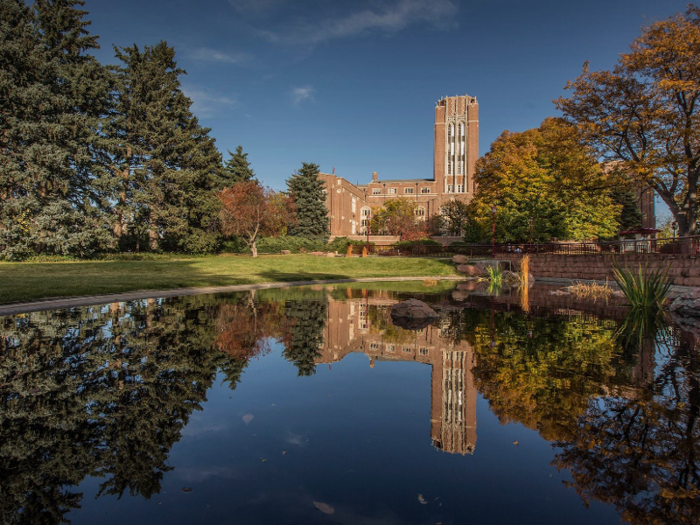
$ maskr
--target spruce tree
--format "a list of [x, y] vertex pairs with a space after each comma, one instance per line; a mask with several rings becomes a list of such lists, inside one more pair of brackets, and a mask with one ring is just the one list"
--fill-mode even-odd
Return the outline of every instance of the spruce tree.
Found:
[[216, 229], [218, 202], [215, 195], [216, 179], [222, 175], [221, 156], [209, 134], [210, 128], [202, 128], [190, 109], [192, 101], [181, 92], [180, 76], [186, 72], [176, 66], [174, 49], [162, 41], [155, 46], [115, 48], [116, 56], [124, 65], [115, 68], [120, 93], [112, 133], [121, 143], [115, 154], [120, 179], [119, 184], [115, 231], [120, 238], [122, 247], [179, 250], [194, 252], [206, 252], [214, 249], [218, 240]]
[[330, 234], [328, 212], [326, 205], [326, 197], [324, 191], [324, 185], [319, 176], [320, 171], [318, 165], [311, 163], [302, 163], [302, 169], [287, 181], [288, 189], [295, 205], [297, 222], [290, 230], [290, 235], [311, 238], [318, 238], [326, 242]]
[[[95, 192], [93, 161], [97, 142], [96, 134], [109, 90], [100, 66], [82, 53], [95, 46], [95, 37], [85, 37], [83, 11], [73, 10], [74, 1], [39, 2], [37, 16], [20, 0], [0, 0], [0, 149], [4, 160], [0, 168], [0, 258], [17, 259], [39, 250], [57, 253], [84, 255], [109, 245], [110, 236], [107, 223], [101, 215], [86, 211], [101, 198]], [[76, 32], [83, 35], [67, 44], [66, 35]]]
[[243, 152], [243, 148], [240, 144], [234, 153], [228, 150], [229, 157], [224, 166], [223, 175], [218, 182], [219, 189], [229, 188], [234, 184], [238, 182], [247, 182], [254, 178], [255, 174], [251, 167], [247, 158], [248, 154]]

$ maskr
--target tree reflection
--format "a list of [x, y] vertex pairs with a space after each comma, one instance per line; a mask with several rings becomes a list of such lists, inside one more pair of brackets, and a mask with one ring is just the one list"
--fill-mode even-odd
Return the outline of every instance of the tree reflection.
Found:
[[642, 399], [626, 399], [619, 397], [608, 397], [591, 404], [588, 409], [577, 421], [572, 438], [556, 443], [562, 450], [555, 459], [556, 466], [571, 470], [574, 481], [570, 485], [587, 501], [592, 498], [613, 504], [622, 511], [624, 519], [637, 524], [674, 523], [697, 523], [700, 516], [700, 434], [698, 423], [698, 413], [700, 409], [700, 361], [697, 350], [682, 344], [663, 363], [652, 387]]
[[[192, 412], [200, 409], [219, 369], [234, 389], [249, 358], [264, 350], [265, 327], [252, 322], [239, 323], [243, 309], [255, 318], [256, 313], [235, 303], [223, 305], [212, 296], [173, 300], [145, 301], [57, 312], [43, 312], [1, 319], [0, 359], [0, 522], [5, 523], [63, 523], [68, 510], [79, 507], [82, 495], [71, 490], [86, 476], [103, 477], [99, 492], [120, 497], [126, 492], [148, 498], [160, 491], [170, 449], [179, 440]], [[234, 328], [240, 339], [234, 352], [226, 333]]]

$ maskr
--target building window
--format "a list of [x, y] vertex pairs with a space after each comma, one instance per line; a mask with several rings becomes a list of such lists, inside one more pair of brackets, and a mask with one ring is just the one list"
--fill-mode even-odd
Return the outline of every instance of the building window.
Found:
[[404, 187], [404, 193], [407, 194], [413, 194], [414, 192], [414, 188], [410, 187], [406, 187], [405, 189]]
[[406, 347], [408, 348], [403, 348], [403, 353], [409, 354], [413, 353], [413, 350], [414, 349]]
[[459, 123], [459, 134], [462, 138], [464, 135], [464, 125], [463, 123]]
[[426, 348], [420, 348], [419, 350], [419, 354], [422, 356], [426, 356], [429, 354], [429, 350]]
[[371, 215], [371, 211], [370, 207], [363, 207], [361, 210], [361, 216], [365, 217], [369, 217]]
[[447, 193], [453, 193], [454, 191], [454, 185], [447, 185]]
[[457, 192], [459, 193], [463, 193], [464, 191], [464, 185], [457, 185]]
[[355, 212], [356, 214], [356, 198], [354, 197], [352, 197], [351, 206], [353, 215]]
[[379, 350], [379, 344], [377, 343], [371, 343], [370, 347], [371, 349], [371, 350], [375, 351]]
[[397, 192], [397, 188], [389, 188], [388, 191], [389, 194], [396, 194]]
[[421, 206], [418, 206], [415, 211], [415, 215], [418, 217], [424, 217], [425, 215], [425, 208]]
[[395, 349], [395, 346], [393, 345], [387, 345], [386, 348], [386, 352], [389, 353], [393, 353]]
[[451, 175], [453, 174], [453, 166], [452, 157], [450, 156], [448, 156], [448, 174]]
[[373, 195], [377, 195], [381, 194], [381, 188], [374, 188], [372, 189], [372, 193]]
[[463, 174], [463, 161], [459, 160], [461, 161], [458, 161], [458, 174]]
[[427, 187], [424, 187], [420, 189], [422, 194], [427, 194], [431, 192], [431, 188]]

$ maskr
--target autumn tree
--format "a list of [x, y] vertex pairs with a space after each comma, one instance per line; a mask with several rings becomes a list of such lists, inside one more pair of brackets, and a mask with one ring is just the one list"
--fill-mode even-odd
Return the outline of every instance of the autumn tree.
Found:
[[265, 235], [277, 236], [280, 232], [291, 220], [291, 212], [284, 199], [280, 200], [270, 188], [264, 188], [256, 179], [246, 182], [239, 182], [219, 193], [219, 199], [221, 203], [221, 209], [219, 217], [222, 231], [225, 235], [235, 235], [241, 238], [250, 248], [254, 258], [258, 255], [256, 243], [260, 236]]
[[370, 231], [374, 234], [384, 234], [398, 236], [403, 240], [409, 241], [423, 238], [428, 235], [428, 224], [423, 216], [418, 215], [419, 207], [415, 201], [403, 198], [388, 199], [382, 207], [374, 211], [370, 221]]
[[319, 178], [320, 170], [318, 164], [308, 163], [302, 163], [302, 168], [287, 180], [288, 192], [293, 201], [296, 211], [296, 223], [290, 230], [289, 235], [311, 238], [318, 238], [326, 241], [330, 234], [328, 212], [323, 181]]
[[588, 63], [584, 64], [583, 72], [576, 80], [566, 85], [573, 92], [570, 98], [559, 98], [556, 103], [570, 121], [577, 125], [587, 143], [594, 147], [599, 155], [622, 162], [630, 177], [653, 189], [668, 206], [678, 224], [681, 236], [696, 233], [698, 217], [698, 179], [700, 172], [700, 74], [700, 8], [690, 5], [686, 12], [652, 24], [643, 30], [642, 35], [631, 44], [630, 52], [622, 54], [616, 66], [610, 71], [590, 71]]
[[527, 242], [530, 237], [530, 218], [532, 218], [532, 241], [548, 241], [553, 238], [583, 240], [601, 236], [611, 236], [617, 233], [620, 207], [611, 200], [610, 192], [614, 185], [595, 157], [594, 152], [583, 143], [577, 129], [561, 119], [548, 118], [537, 128], [518, 133], [505, 131], [492, 145], [490, 151], [477, 162], [476, 180], [478, 188], [470, 205], [471, 211], [484, 229], [489, 229], [492, 219], [492, 207], [496, 205], [496, 237], [499, 242]]

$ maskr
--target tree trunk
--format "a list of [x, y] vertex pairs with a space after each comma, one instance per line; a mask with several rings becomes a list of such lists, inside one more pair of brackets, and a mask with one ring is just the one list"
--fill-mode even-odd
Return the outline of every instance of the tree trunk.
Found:
[[253, 240], [251, 247], [252, 255], [254, 258], [258, 256], [258, 253], [256, 244], [256, 240]]

